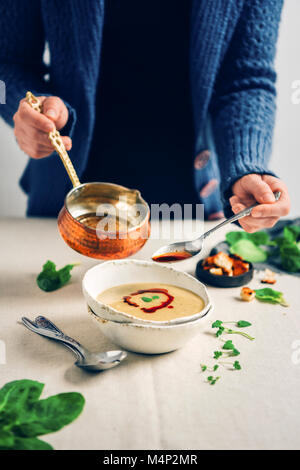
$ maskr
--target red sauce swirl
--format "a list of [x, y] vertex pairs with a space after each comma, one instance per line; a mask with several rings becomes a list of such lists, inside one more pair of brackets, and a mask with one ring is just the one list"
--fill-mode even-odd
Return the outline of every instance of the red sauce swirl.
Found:
[[153, 261], [160, 262], [171, 262], [180, 261], [188, 258], [191, 257], [191, 254], [185, 251], [181, 252], [165, 253], [157, 256], [153, 256], [152, 259]]
[[[166, 300], [162, 302], [159, 305], [151, 307], [140, 307], [141, 310], [145, 312], [146, 313], [153, 313], [160, 309], [164, 308], [169, 306], [174, 299], [174, 296], [170, 295], [167, 289], [158, 288], [155, 288], [151, 289], [139, 290], [127, 296], [123, 297], [124, 302], [134, 307], [139, 307], [137, 303], [132, 300], [132, 296], [133, 297], [140, 294], [149, 293], [160, 293], [166, 295]], [[173, 308], [172, 305], [171, 308]]]

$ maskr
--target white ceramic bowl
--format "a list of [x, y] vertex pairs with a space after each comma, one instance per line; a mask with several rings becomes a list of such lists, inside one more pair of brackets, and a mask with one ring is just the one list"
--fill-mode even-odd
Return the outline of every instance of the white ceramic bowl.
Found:
[[[184, 272], [178, 271], [170, 266], [160, 265], [154, 262], [143, 261], [139, 260], [116, 260], [105, 262], [97, 265], [87, 271], [82, 282], [83, 293], [88, 305], [95, 314], [104, 319], [116, 322], [154, 325], [158, 326], [163, 325], [169, 325], [189, 322], [201, 317], [211, 308], [211, 302], [205, 286], [194, 277]], [[96, 299], [99, 293], [109, 288], [119, 285], [131, 283], [140, 283], [142, 282], [162, 283], [173, 285], [187, 289], [200, 296], [204, 301], [204, 308], [199, 312], [191, 316], [178, 318], [167, 321], [158, 321], [139, 319], [129, 314], [120, 312]]]
[[150, 325], [130, 323], [123, 323], [110, 321], [103, 318], [99, 317], [88, 308], [89, 313], [100, 330], [105, 336], [109, 338], [112, 342], [120, 347], [133, 352], [147, 354], [159, 354], [173, 351], [182, 347], [190, 340], [201, 332], [210, 319], [210, 315], [213, 310], [212, 306], [203, 317], [184, 323], [165, 326], [159, 325]]

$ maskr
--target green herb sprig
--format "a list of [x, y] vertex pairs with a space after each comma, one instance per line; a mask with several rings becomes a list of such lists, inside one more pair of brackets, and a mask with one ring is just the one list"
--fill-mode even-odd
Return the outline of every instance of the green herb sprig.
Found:
[[70, 280], [71, 276], [70, 272], [78, 264], [69, 264], [65, 266], [58, 271], [54, 262], [48, 260], [43, 266], [42, 270], [37, 277], [36, 280], [38, 287], [42, 290], [48, 292], [56, 290], [60, 288], [64, 285]]
[[141, 299], [145, 302], [151, 302], [152, 300], [159, 299], [159, 296], [155, 295], [151, 297], [141, 297]]
[[212, 324], [212, 328], [218, 328], [217, 333], [216, 331], [216, 336], [219, 337], [223, 334], [236, 334], [241, 335], [252, 341], [255, 339], [249, 335], [244, 332], [233, 330], [229, 328], [224, 327], [223, 325], [227, 323], [234, 323], [237, 327], [242, 328], [248, 327], [252, 324], [246, 321], [242, 320], [241, 320], [237, 322], [223, 322], [219, 320], [217, 320]]
[[[236, 357], [240, 355], [240, 351], [237, 349], [232, 340], [225, 340], [222, 346], [222, 350], [215, 350], [212, 358], [219, 362], [213, 366], [208, 367], [207, 365], [201, 364], [202, 373], [209, 371], [214, 372], [219, 369], [220, 365], [226, 366], [230, 365], [233, 370], [240, 370], [243, 368], [238, 360], [232, 362], [225, 361], [223, 360], [219, 361], [220, 358], [225, 359]], [[239, 328], [247, 328], [253, 325], [249, 322], [244, 320], [225, 322], [217, 320], [211, 324], [213, 329], [217, 328], [218, 330], [216, 334], [217, 337], [221, 336], [223, 333], [230, 334], [240, 334], [245, 337], [249, 339], [254, 340], [251, 336], [239, 331], [234, 331], [225, 327], [224, 325], [229, 323], [234, 324]], [[213, 377], [211, 374], [207, 379], [208, 383], [214, 385], [221, 377]]]
[[242, 368], [239, 362], [240, 361], [235, 361], [234, 363], [228, 362], [220, 362], [220, 364], [225, 365], [229, 365], [233, 367], [233, 369], [237, 370], [241, 370]]
[[217, 364], [212, 367], [209, 367], [205, 365], [201, 364], [201, 366], [202, 372], [209, 371], [213, 371], [215, 372], [219, 367], [219, 365]]
[[207, 378], [207, 380], [210, 384], [211, 385], [215, 385], [218, 380], [220, 380], [221, 377], [220, 376], [216, 377], [210, 376]]

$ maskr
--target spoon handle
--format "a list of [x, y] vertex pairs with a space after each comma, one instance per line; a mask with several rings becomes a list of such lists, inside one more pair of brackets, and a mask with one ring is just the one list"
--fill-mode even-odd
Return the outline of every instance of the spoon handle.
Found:
[[[59, 131], [55, 129], [54, 131], [50, 131], [48, 135], [50, 141], [52, 145], [59, 155], [65, 168], [74, 187], [80, 186], [80, 182], [75, 169], [66, 150], [60, 135]], [[29, 91], [26, 94], [26, 102], [35, 110], [40, 113], [42, 113], [42, 107], [37, 97]]]
[[66, 335], [60, 330], [51, 322], [45, 317], [40, 316], [36, 318], [36, 322], [33, 322], [26, 317], [22, 317], [22, 321], [25, 326], [32, 331], [38, 334], [49, 338], [61, 342], [70, 349], [77, 354], [79, 354], [82, 359], [89, 353], [82, 345], [72, 338]]
[[[37, 327], [46, 329], [46, 330], [55, 332], [59, 334], [60, 335], [65, 336], [64, 334], [54, 323], [42, 316], [39, 316], [35, 318], [34, 322], [31, 322]], [[82, 358], [82, 354], [76, 349], [75, 350], [74, 344], [71, 346], [70, 344], [64, 343], [62, 344], [72, 351], [79, 359]], [[78, 344], [75, 340], [72, 340]]]
[[[222, 227], [226, 226], [228, 224], [236, 221], [242, 218], [251, 214], [251, 212], [253, 211], [251, 210], [261, 204], [256, 202], [256, 203], [249, 207], [243, 210], [222, 222], [203, 234], [203, 235], [199, 238], [203, 240], [213, 233]], [[278, 191], [274, 193], [275, 201], [278, 201], [281, 195], [281, 191]]]

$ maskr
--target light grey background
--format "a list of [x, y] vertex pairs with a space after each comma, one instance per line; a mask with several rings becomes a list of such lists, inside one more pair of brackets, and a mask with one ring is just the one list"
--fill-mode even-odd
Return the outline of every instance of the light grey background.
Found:
[[[272, 156], [271, 167], [288, 185], [292, 200], [291, 216], [300, 216], [299, 188], [300, 160], [300, 92], [297, 96], [299, 104], [292, 103], [292, 98], [295, 91], [292, 87], [298, 79], [300, 89], [300, 37], [299, 30], [300, 0], [286, 0], [281, 25], [277, 57], [278, 87], [278, 108]], [[24, 216], [26, 205], [26, 197], [19, 188], [18, 181], [27, 161], [27, 157], [17, 146], [13, 132], [4, 122], [0, 120], [0, 140], [1, 144], [0, 173], [1, 177], [0, 192], [0, 216]]]

